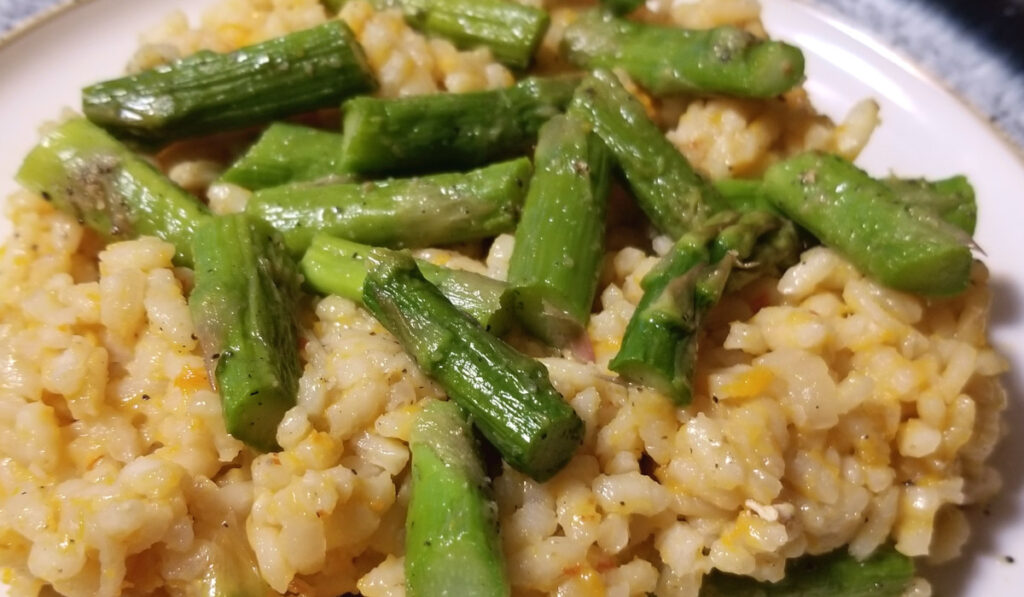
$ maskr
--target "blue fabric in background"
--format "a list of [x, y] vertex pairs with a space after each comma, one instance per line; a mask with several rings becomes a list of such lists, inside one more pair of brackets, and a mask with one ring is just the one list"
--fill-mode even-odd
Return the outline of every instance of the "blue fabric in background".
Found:
[[1020, 148], [1024, 148], [1024, 0], [812, 0], [817, 4], [859, 25], [937, 77], [984, 114]]
[[[1024, 0], [804, 0], [844, 17], [877, 37], [944, 81], [955, 91], [985, 114], [1020, 147], [1024, 147]], [[0, 0], [0, 32], [6, 31], [17, 23], [46, 8], [56, 4], [61, 0]]]

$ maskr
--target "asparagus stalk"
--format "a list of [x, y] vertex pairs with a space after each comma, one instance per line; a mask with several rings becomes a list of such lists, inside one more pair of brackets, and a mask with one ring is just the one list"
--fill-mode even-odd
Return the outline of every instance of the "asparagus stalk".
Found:
[[704, 30], [687, 30], [626, 20], [599, 10], [592, 10], [583, 14], [566, 29], [562, 47], [569, 60], [578, 66], [586, 68], [621, 68], [636, 82], [655, 95], [683, 93], [707, 93], [756, 98], [769, 98], [787, 91], [802, 81], [804, 74], [804, 57], [798, 48], [780, 42], [759, 40], [743, 30], [730, 26]]
[[959, 175], [950, 178], [934, 181], [919, 179], [907, 179], [891, 178], [881, 181], [893, 191], [898, 201], [914, 210], [920, 210], [938, 217], [972, 236], [975, 230], [977, 217], [977, 207], [974, 189], [966, 177]]
[[460, 169], [478, 166], [505, 157], [525, 153], [533, 144], [540, 126], [567, 105], [579, 80], [575, 75], [551, 78], [528, 78], [507, 89], [459, 94], [438, 94], [389, 99], [362, 97], [351, 99], [343, 105], [343, 167], [360, 174], [371, 175]]
[[543, 365], [523, 355], [488, 333], [470, 317], [457, 309], [432, 285], [425, 280], [409, 256], [376, 248], [368, 257], [369, 268], [363, 287], [363, 303], [401, 343], [417, 362], [422, 370], [440, 383], [450, 398], [467, 410], [476, 426], [510, 466], [540, 481], [549, 479], [568, 462], [582, 441], [583, 423], [572, 408], [553, 388]]
[[692, 397], [691, 372], [695, 362], [696, 352], [694, 344], [690, 341], [698, 327], [700, 313], [696, 303], [697, 287], [701, 279], [712, 279], [711, 270], [707, 267], [710, 257], [707, 246], [714, 233], [709, 226], [679, 237], [672, 249], [642, 281], [644, 293], [626, 328], [619, 351], [609, 364], [609, 368], [631, 382], [653, 388], [680, 406], [688, 404]]
[[899, 597], [909, 588], [914, 576], [914, 561], [889, 546], [882, 546], [864, 561], [859, 561], [842, 549], [822, 555], [806, 556], [787, 562], [785, 577], [777, 583], [761, 582], [748, 577], [733, 575], [715, 571], [705, 577], [700, 590], [700, 597]]
[[496, 60], [514, 68], [521, 69], [528, 67], [549, 23], [549, 16], [542, 10], [505, 0], [401, 0], [407, 20], [415, 27], [428, 33], [448, 38], [460, 48], [470, 48], [482, 45], [490, 48]]
[[604, 252], [605, 217], [609, 184], [610, 156], [602, 141], [590, 132], [587, 123], [573, 116], [561, 115], [553, 118], [541, 128], [534, 159], [535, 171], [516, 233], [516, 242], [508, 270], [509, 291], [507, 298], [519, 319], [530, 332], [554, 346], [567, 346], [583, 333], [591, 310]]
[[221, 181], [238, 185], [253, 191], [297, 182], [316, 181], [320, 180], [345, 181], [353, 177], [340, 166], [341, 156], [341, 135], [304, 126], [278, 122], [270, 125], [244, 155], [219, 177]]
[[967, 287], [972, 260], [971, 250], [965, 243], [961, 232], [935, 218], [923, 219], [921, 213], [914, 213], [901, 203], [889, 187], [838, 156], [808, 152], [773, 165], [765, 173], [766, 192], [778, 209], [816, 236], [820, 241], [842, 253], [862, 271], [895, 289], [927, 295], [943, 296], [959, 293]]
[[26, 157], [17, 174], [18, 180], [27, 188], [39, 193], [61, 210], [72, 215], [109, 241], [122, 240], [144, 235], [156, 236], [174, 245], [176, 263], [187, 266], [192, 264], [191, 239], [197, 224], [210, 217], [205, 206], [100, 128], [81, 118], [75, 118], [61, 124], [46, 134], [41, 141]]
[[335, 105], [346, 97], [375, 90], [376, 85], [362, 50], [343, 21], [333, 20], [313, 28], [293, 33], [226, 54], [204, 53], [137, 74], [92, 85], [82, 91], [83, 111], [90, 120], [121, 135], [153, 142], [244, 127], [298, 113]]
[[496, 235], [513, 229], [533, 169], [526, 157], [464, 173], [445, 173], [416, 178], [383, 180], [374, 182], [284, 186], [256, 191], [247, 203], [245, 212], [268, 222], [282, 234], [289, 249], [297, 255], [307, 248], [315, 232], [323, 232], [362, 243], [395, 247], [421, 247], [462, 242]]
[[446, 595], [507, 596], [510, 592], [498, 535], [495, 504], [486, 493], [487, 481], [470, 425], [456, 403], [434, 401], [425, 406], [418, 416], [410, 437], [412, 457], [412, 487], [406, 524], [405, 555], [406, 589], [409, 597], [430, 597]]
[[799, 261], [800, 254], [805, 247], [804, 239], [795, 224], [788, 219], [779, 218], [777, 229], [772, 230], [759, 239], [750, 253], [742, 262], [738, 262], [729, 276], [726, 292], [736, 291], [756, 280], [763, 278], [780, 278], [784, 272]]
[[648, 118], [642, 105], [627, 91], [610, 71], [598, 69], [585, 78], [576, 91], [569, 111], [590, 122], [597, 134], [611, 151], [639, 205], [657, 229], [675, 238], [698, 226], [712, 213], [722, 208], [722, 201], [716, 190], [695, 171], [685, 158], [664, 136], [655, 123]]
[[[323, 234], [316, 234], [299, 264], [306, 283], [316, 291], [325, 294], [334, 294], [361, 303], [366, 270], [366, 258], [373, 247]], [[511, 317], [509, 310], [502, 305], [502, 298], [506, 290], [506, 283], [476, 273], [439, 266], [423, 260], [416, 260], [417, 266], [427, 281], [436, 286], [451, 303], [474, 318], [488, 331], [495, 335], [501, 335], [507, 330]]]
[[[933, 181], [891, 177], [880, 181], [891, 190], [896, 200], [908, 208], [912, 213], [921, 214], [922, 219], [932, 221], [935, 216], [969, 234], [973, 234], [976, 224], [977, 207], [973, 188], [965, 176], [960, 175], [949, 178]], [[746, 211], [757, 209], [767, 211], [777, 211], [760, 180], [740, 179], [726, 179], [714, 182], [716, 189], [731, 209]]]
[[204, 353], [212, 363], [217, 387], [221, 396], [226, 428], [234, 437], [259, 450], [270, 451], [277, 449], [276, 434], [277, 426], [286, 411], [294, 405], [301, 368], [298, 351], [298, 333], [294, 318], [299, 297], [297, 269], [276, 233], [264, 223], [241, 214], [208, 218], [197, 228], [194, 239], [195, 266], [195, 284], [189, 303]]
[[[692, 400], [692, 378], [696, 359], [698, 330], [707, 311], [720, 299], [736, 261], [744, 260], [753, 254], [758, 241], [782, 225], [779, 218], [766, 212], [755, 211], [738, 215], [725, 211], [715, 216], [704, 226], [681, 237], [669, 252], [641, 282], [644, 294], [627, 327], [620, 350], [609, 364], [609, 368], [631, 381], [656, 389], [681, 407]], [[767, 259], [775, 254], [766, 251], [760, 256]]]

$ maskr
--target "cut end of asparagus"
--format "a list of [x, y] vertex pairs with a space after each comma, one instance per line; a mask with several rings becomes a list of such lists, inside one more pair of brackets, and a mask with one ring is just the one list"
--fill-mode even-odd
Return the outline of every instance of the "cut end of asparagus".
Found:
[[778, 95], [800, 83], [804, 79], [805, 67], [805, 59], [801, 50], [794, 46], [781, 42], [763, 42], [753, 46], [749, 51], [750, 78], [754, 83], [749, 87], [749, 92], [752, 97], [759, 97], [766, 98]]
[[582, 441], [584, 426], [576, 412], [554, 388], [543, 365], [520, 353], [485, 331], [467, 315], [461, 312], [421, 275], [410, 255], [375, 248], [368, 257], [368, 271], [363, 290], [363, 302], [379, 321], [395, 336], [424, 372], [439, 382], [450, 398], [469, 412], [475, 425], [510, 465], [539, 481], [549, 479], [569, 461]]
[[543, 426], [528, 450], [518, 457], [506, 459], [509, 464], [539, 482], [544, 482], [552, 478], [567, 465], [582, 442], [585, 429], [583, 421], [576, 415], [571, 406], [562, 399], [564, 413], [559, 416], [549, 417], [547, 424]]

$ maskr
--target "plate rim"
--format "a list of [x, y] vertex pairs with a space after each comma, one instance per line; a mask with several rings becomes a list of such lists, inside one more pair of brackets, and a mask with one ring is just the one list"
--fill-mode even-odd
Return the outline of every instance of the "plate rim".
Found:
[[33, 13], [27, 17], [15, 22], [13, 26], [0, 34], [0, 52], [18, 40], [44, 25], [49, 21], [70, 9], [92, 2], [94, 0], [59, 0], [53, 4]]
[[888, 59], [897, 62], [900, 67], [949, 96], [969, 112], [986, 129], [993, 132], [1005, 149], [1013, 156], [1020, 167], [1024, 168], [1024, 146], [1020, 145], [1001, 127], [994, 123], [984, 111], [969, 100], [940, 75], [915, 60], [905, 49], [892, 46], [872, 31], [865, 28], [864, 24], [852, 21], [844, 16], [813, 0], [783, 0], [801, 5], [810, 12], [882, 54]]

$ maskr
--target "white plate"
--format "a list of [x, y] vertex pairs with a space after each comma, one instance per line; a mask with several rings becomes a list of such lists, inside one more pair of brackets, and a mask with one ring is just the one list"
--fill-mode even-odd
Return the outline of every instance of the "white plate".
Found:
[[[968, 556], [940, 570], [927, 570], [937, 596], [987, 597], [1024, 594], [1024, 466], [1015, 466], [1014, 457], [1024, 455], [1024, 419], [1020, 397], [1024, 382], [1024, 264], [1024, 162], [987, 123], [914, 66], [861, 31], [800, 2], [789, 0], [763, 0], [765, 24], [772, 35], [799, 45], [807, 56], [809, 91], [816, 106], [836, 119], [858, 100], [871, 95], [881, 103], [883, 122], [858, 162], [878, 176], [893, 172], [903, 175], [938, 177], [965, 172], [977, 189], [980, 208], [977, 241], [987, 254], [995, 297], [991, 339], [1015, 363], [1015, 370], [1005, 378], [1012, 400], [1005, 420], [1012, 431], [996, 455], [1004, 474], [1005, 490], [988, 508], [989, 516], [976, 515]], [[0, 46], [0, 198], [16, 188], [12, 178], [23, 156], [36, 141], [36, 126], [58, 114], [64, 106], [77, 106], [81, 85], [119, 74], [136, 47], [138, 34], [177, 7], [194, 17], [211, 0], [91, 0], [60, 13]], [[1006, 556], [1019, 560], [1010, 564]]]

